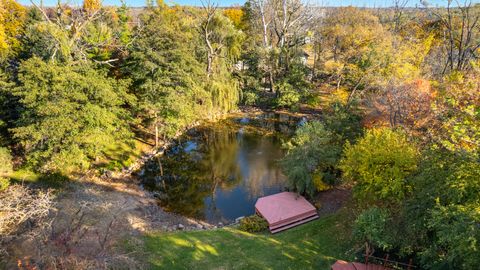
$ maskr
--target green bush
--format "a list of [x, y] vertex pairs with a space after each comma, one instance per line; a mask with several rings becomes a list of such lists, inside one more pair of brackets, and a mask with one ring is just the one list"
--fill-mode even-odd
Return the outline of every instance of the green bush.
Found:
[[366, 243], [375, 247], [379, 247], [384, 250], [388, 249], [392, 247], [391, 241], [389, 235], [387, 234], [388, 230], [388, 222], [390, 218], [388, 212], [384, 209], [375, 207], [368, 209], [360, 214], [355, 221], [353, 229], [353, 235], [356, 240], [361, 244]]
[[119, 171], [124, 167], [122, 163], [120, 161], [116, 160], [112, 160], [106, 165], [105, 169], [112, 171]]
[[7, 178], [0, 177], [0, 192], [6, 189], [7, 189], [10, 184], [9, 179]]
[[251, 216], [243, 218], [240, 222], [239, 228], [240, 230], [253, 233], [254, 232], [260, 232], [265, 230], [268, 228], [268, 224], [266, 220], [258, 215], [257, 216], [256, 214]]
[[318, 94], [310, 93], [312, 94], [308, 94], [305, 98], [305, 103], [310, 106], [315, 107], [321, 105], [321, 98], [319, 94]]
[[278, 95], [277, 104], [278, 107], [285, 107], [292, 108], [297, 106], [300, 104], [298, 104], [300, 100], [301, 95], [295, 90], [293, 86], [285, 82], [278, 85], [277, 86]]
[[362, 122], [361, 124], [362, 117], [352, 108], [350, 110], [343, 105], [339, 103], [334, 103], [324, 115], [324, 123], [327, 129], [338, 135], [340, 140], [342, 144], [346, 141], [352, 142], [362, 135], [363, 131]]
[[8, 149], [0, 147], [0, 176], [4, 174], [7, 174], [12, 172], [12, 158]]
[[245, 92], [243, 96], [243, 100], [242, 101], [244, 105], [251, 106], [256, 105], [259, 98], [258, 94], [254, 92], [248, 91], [249, 92]]
[[343, 178], [356, 184], [354, 194], [359, 198], [368, 203], [373, 200], [380, 200], [392, 202], [398, 202], [402, 201], [412, 188], [411, 184], [407, 181], [407, 177], [417, 169], [418, 152], [416, 147], [413, 143], [409, 141], [404, 133], [396, 131], [386, 128], [369, 130], [356, 144], [347, 143], [344, 150], [344, 157], [339, 164], [343, 172]]
[[339, 173], [337, 166], [341, 156], [342, 148], [337, 139], [338, 136], [329, 130], [320, 121], [311, 121], [297, 129], [295, 135], [285, 146], [288, 151], [287, 155], [281, 160], [282, 169], [288, 180], [289, 187], [293, 190], [301, 194], [307, 194], [312, 197], [316, 192], [327, 189], [334, 184]]

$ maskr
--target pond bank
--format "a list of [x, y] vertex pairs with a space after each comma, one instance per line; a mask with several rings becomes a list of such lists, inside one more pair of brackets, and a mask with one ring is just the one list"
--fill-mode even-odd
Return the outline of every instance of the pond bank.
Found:
[[[139, 159], [135, 166], [118, 173], [107, 173], [100, 177], [91, 172], [67, 184], [59, 190], [52, 213], [47, 222], [52, 224], [43, 231], [32, 231], [18, 236], [11, 243], [9, 249], [10, 254], [7, 269], [14, 268], [20, 263], [24, 265], [39, 265], [46, 269], [53, 265], [68, 265], [78, 269], [87, 268], [115, 268], [119, 266], [141, 269], [145, 265], [136, 257], [142, 252], [136, 249], [132, 252], [121, 248], [123, 241], [129, 239], [129, 245], [143, 246], [143, 235], [155, 232], [194, 231], [210, 231], [230, 224], [211, 224], [199, 220], [168, 212], [160, 207], [153, 193], [145, 190], [139, 184], [139, 180], [132, 176], [132, 172], [136, 171], [147, 161], [156, 156], [161, 156], [165, 150], [172, 144], [172, 140], [163, 143], [162, 148], [150, 151]], [[263, 111], [245, 107], [242, 112], [231, 114], [238, 116], [263, 114]], [[328, 205], [327, 201], [321, 205]], [[198, 122], [195, 126], [203, 123]]]

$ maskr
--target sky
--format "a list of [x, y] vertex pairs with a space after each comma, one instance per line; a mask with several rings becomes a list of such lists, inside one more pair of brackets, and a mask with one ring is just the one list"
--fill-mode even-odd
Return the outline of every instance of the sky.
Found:
[[[373, 6], [380, 7], [391, 6], [392, 0], [309, 0], [310, 3], [318, 3], [324, 6], [346, 6], [373, 7]], [[168, 3], [175, 3], [181, 5], [190, 5], [201, 6], [201, 0], [177, 0], [173, 1], [169, 0], [163, 0]], [[219, 3], [220, 6], [227, 6], [242, 5], [246, 0], [211, 0]], [[145, 6], [145, 0], [125, 0], [128, 6], [136, 7]], [[426, 0], [433, 6], [444, 6], [447, 2], [447, 0]], [[61, 0], [62, 3], [68, 3], [74, 6], [78, 6], [82, 4], [83, 0]], [[121, 1], [119, 0], [103, 0], [103, 5], [120, 5]], [[52, 6], [56, 4], [58, 0], [43, 0], [44, 6]], [[408, 5], [412, 7], [416, 5], [420, 5], [420, 0], [409, 0]], [[19, 0], [19, 2], [26, 5], [30, 5], [30, 0]], [[32, 0], [39, 4], [41, 0], [34, 0]], [[480, 2], [480, 0], [475, 0], [471, 2]], [[459, 0], [460, 3], [466, 0]]]

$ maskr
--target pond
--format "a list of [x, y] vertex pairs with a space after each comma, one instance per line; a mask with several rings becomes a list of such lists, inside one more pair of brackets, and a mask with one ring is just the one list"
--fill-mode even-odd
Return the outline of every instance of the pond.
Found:
[[254, 115], [233, 117], [211, 124], [204, 125], [190, 130], [170, 146], [161, 157], [154, 158], [145, 164], [139, 175], [145, 188], [155, 193], [161, 206], [166, 210], [212, 223], [221, 222], [225, 223], [232, 222], [236, 217], [252, 215], [255, 211], [254, 207], [256, 200], [260, 197], [276, 193], [286, 189], [286, 179], [282, 172], [278, 162], [285, 154], [281, 144], [292, 135], [295, 129], [304, 120], [284, 114], [268, 113]]

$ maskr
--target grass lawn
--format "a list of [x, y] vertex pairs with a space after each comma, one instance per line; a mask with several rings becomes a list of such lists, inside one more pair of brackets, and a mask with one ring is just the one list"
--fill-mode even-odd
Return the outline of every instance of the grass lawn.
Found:
[[286, 231], [274, 235], [268, 234], [252, 234], [243, 232], [233, 228], [227, 228], [208, 231], [197, 231], [166, 233], [160, 233], [149, 235], [146, 240], [146, 251], [148, 255], [148, 259], [152, 269], [330, 269], [331, 264], [337, 259], [350, 259], [346, 252], [350, 248], [347, 237], [348, 233], [343, 221], [349, 219], [342, 213], [328, 216]]
[[42, 187], [58, 189], [62, 188], [69, 179], [68, 177], [61, 174], [60, 173], [56, 174], [47, 174], [37, 173], [27, 168], [23, 168], [15, 171], [5, 176], [10, 179], [10, 184], [24, 184], [29, 185], [35, 187]]

